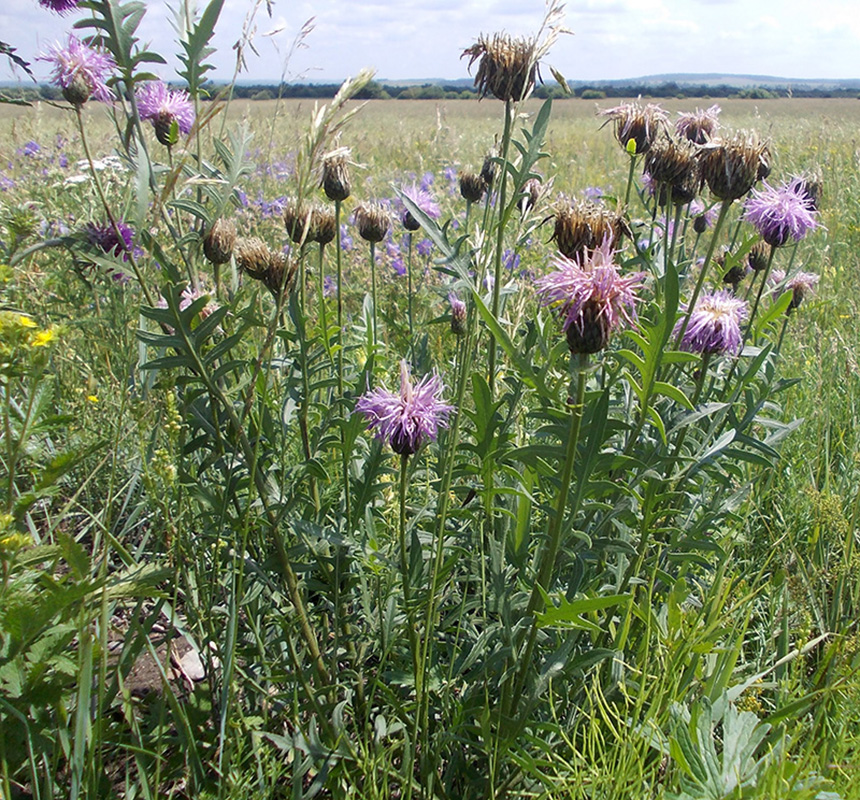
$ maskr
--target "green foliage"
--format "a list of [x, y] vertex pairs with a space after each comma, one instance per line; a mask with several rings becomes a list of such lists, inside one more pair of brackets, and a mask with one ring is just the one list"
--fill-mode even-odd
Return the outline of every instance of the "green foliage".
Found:
[[[141, 125], [132, 103], [117, 103], [110, 138], [80, 116], [85, 178], [62, 172], [47, 144], [15, 157], [17, 182], [4, 200], [0, 334], [0, 503], [0, 779], [3, 789], [37, 796], [342, 797], [850, 797], [857, 719], [856, 458], [854, 335], [833, 322], [853, 315], [852, 292], [826, 289], [789, 311], [794, 295], [764, 290], [740, 354], [685, 352], [676, 334], [698, 280], [722, 283], [700, 254], [721, 252], [723, 270], [744, 264], [755, 238], [738, 205], [727, 208], [718, 228], [696, 233], [690, 208], [677, 208], [674, 236], [662, 236], [672, 214], [637, 186], [629, 207], [606, 195], [603, 209], [621, 214], [634, 236], [615, 242], [618, 270], [643, 272], [635, 320], [595, 354], [571, 353], [553, 307], [540, 306], [529, 283], [552, 268], [548, 185], [572, 198], [587, 184], [614, 185], [620, 197], [637, 163], [589, 117], [571, 122], [578, 104], [511, 104], [498, 124], [439, 109], [419, 119], [409, 103], [355, 117], [349, 99], [395, 94], [363, 73], [325, 103], [273, 117], [269, 142], [257, 117], [236, 125], [224, 92], [199, 105], [196, 134], [185, 141], [175, 120], [166, 146]], [[355, 399], [389, 383], [405, 357], [415, 380], [437, 370], [452, 410], [436, 439], [404, 457], [368, 431]], [[790, 272], [800, 262], [851, 285], [857, 225], [849, 188], [835, 181], [822, 238], [774, 254]], [[136, 35], [146, 4], [90, 1], [80, 26], [94, 32], [117, 60], [125, 93], [162, 57], [140, 49]], [[390, 187], [420, 228], [407, 234], [396, 227], [376, 252], [379, 290], [370, 296], [366, 246], [349, 220], [353, 208]], [[820, 133], [775, 142], [774, 169], [785, 176], [821, 164], [828, 176], [853, 174], [853, 146]], [[181, 75], [197, 100], [205, 93], [221, 0], [212, 0], [182, 36]], [[352, 174], [352, 196], [334, 206], [334, 240], [321, 246], [310, 224], [327, 206], [319, 177], [340, 156]], [[501, 126], [493, 201], [462, 202], [453, 168], [483, 159]], [[133, 244], [101, 249], [87, 231], [53, 228], [53, 218], [84, 220], [82, 209], [114, 235], [116, 222], [134, 223]], [[233, 257], [213, 265], [211, 234], [219, 221], [235, 223], [240, 240], [222, 234]], [[284, 253], [283, 208], [291, 205], [310, 233]], [[441, 209], [441, 217], [404, 191], [422, 172]], [[454, 336], [443, 300], [452, 291], [466, 300], [466, 319]], [[407, 91], [440, 98], [457, 87], [419, 87]], [[761, 273], [737, 289], [741, 297], [765, 286]], [[117, 148], [119, 168], [93, 162]], [[828, 151], [799, 150], [802, 139]]]

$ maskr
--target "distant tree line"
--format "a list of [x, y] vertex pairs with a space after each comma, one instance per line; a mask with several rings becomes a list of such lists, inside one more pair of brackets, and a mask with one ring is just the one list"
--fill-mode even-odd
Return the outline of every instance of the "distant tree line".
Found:
[[[652, 84], [613, 83], [596, 82], [571, 85], [572, 95], [567, 95], [556, 82], [537, 86], [533, 94], [539, 99], [572, 97], [589, 100], [638, 96], [645, 98], [733, 98], [766, 99], [783, 97], [826, 98], [859, 98], [859, 88], [838, 87], [818, 88], [756, 86], [741, 88], [729, 85], [663, 83], [658, 85]], [[440, 100], [473, 99], [477, 97], [476, 92], [460, 83], [428, 83], [408, 86], [371, 82], [355, 96], [359, 99], [407, 99]], [[336, 83], [293, 84], [285, 83], [278, 85], [262, 83], [249, 85], [238, 85], [233, 88], [233, 97], [254, 100], [270, 100], [278, 98], [298, 98], [321, 99], [332, 98], [341, 86]], [[0, 98], [13, 101], [63, 100], [58, 87], [46, 84], [30, 87], [12, 87], [1, 90]], [[211, 84], [209, 88], [211, 96], [215, 96], [223, 89], [223, 85]]]

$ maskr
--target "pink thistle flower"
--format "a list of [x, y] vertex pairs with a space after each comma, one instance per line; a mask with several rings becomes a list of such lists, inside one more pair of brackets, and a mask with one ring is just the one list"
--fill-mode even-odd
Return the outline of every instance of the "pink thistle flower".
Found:
[[537, 280], [536, 285], [541, 304], [554, 310], [561, 319], [572, 353], [596, 353], [607, 346], [611, 332], [623, 322], [631, 325], [635, 324], [636, 291], [641, 288], [645, 273], [636, 273], [622, 277], [615, 262], [610, 238], [606, 237], [600, 246], [586, 253], [585, 257], [576, 261], [559, 254], [552, 263], [557, 270]]
[[[682, 350], [704, 354], [739, 353], [742, 345], [741, 323], [748, 315], [748, 305], [745, 301], [734, 296], [731, 291], [725, 290], [700, 296], [691, 314], [680, 345]], [[683, 323], [683, 317], [675, 326], [674, 333], [677, 337]]]
[[194, 106], [185, 90], [172, 90], [162, 81], [153, 81], [141, 85], [138, 89], [136, 95], [138, 110], [141, 121], [152, 121], [158, 141], [165, 145], [176, 144], [170, 133], [174, 122], [177, 124], [179, 133], [186, 136], [191, 130], [195, 120]]
[[370, 430], [375, 432], [376, 438], [388, 442], [396, 453], [407, 456], [417, 452], [424, 443], [437, 439], [439, 427], [448, 427], [448, 416], [454, 411], [454, 407], [441, 401], [441, 396], [444, 386], [438, 374], [426, 375], [416, 385], [412, 384], [407, 362], [402, 359], [400, 367], [401, 387], [398, 395], [382, 387], [374, 390], [369, 390], [358, 399], [355, 410], [365, 416]]
[[818, 226], [817, 213], [811, 208], [806, 194], [802, 191], [799, 182], [793, 181], [775, 188], [765, 182], [762, 190], [753, 189], [750, 196], [745, 202], [744, 218], [753, 224], [764, 240], [773, 247], [782, 246], [790, 240], [799, 241]]
[[62, 46], [58, 44], [52, 45], [47, 53], [36, 58], [53, 64], [52, 82], [59, 86], [65, 99], [76, 106], [81, 106], [92, 97], [99, 101], [108, 103], [112, 101], [113, 96], [106, 83], [115, 64], [111, 56], [93, 49], [84, 44], [75, 35], [69, 35], [66, 46]]
[[61, 15], [63, 15], [77, 8], [79, 0], [39, 0], [39, 4], [44, 8], [51, 10]]

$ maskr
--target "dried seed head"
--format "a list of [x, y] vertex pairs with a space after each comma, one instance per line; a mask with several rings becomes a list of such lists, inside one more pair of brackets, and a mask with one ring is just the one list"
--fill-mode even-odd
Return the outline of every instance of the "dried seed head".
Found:
[[768, 162], [769, 154], [768, 146], [754, 134], [738, 134], [731, 140], [706, 146], [699, 153], [702, 175], [714, 195], [722, 200], [730, 202], [746, 195], [758, 179], [761, 171]]
[[679, 117], [675, 124], [675, 130], [677, 135], [695, 144], [702, 145], [712, 140], [719, 127], [718, 116], [721, 110], [718, 105], [714, 105], [706, 110], [698, 109], [694, 112], [679, 112]]
[[271, 256], [268, 245], [258, 237], [238, 237], [235, 243], [234, 254], [237, 266], [251, 277], [258, 280], [262, 280], [268, 268]]
[[497, 157], [495, 152], [492, 151], [485, 157], [480, 174], [481, 179], [484, 181], [487, 192], [492, 188], [498, 173], [498, 164], [494, 159]]
[[497, 33], [490, 37], [482, 34], [476, 43], [464, 51], [461, 57], [469, 56], [469, 70], [477, 59], [479, 64], [474, 83], [481, 98], [490, 94], [503, 101], [519, 101], [529, 96], [534, 88], [536, 79], [539, 78], [535, 41], [519, 38], [514, 38], [502, 33]]
[[607, 122], [614, 121], [616, 138], [622, 147], [632, 155], [643, 154], [648, 152], [660, 134], [666, 129], [668, 122], [667, 113], [659, 105], [651, 104], [643, 106], [638, 103], [628, 103], [599, 112], [601, 116], [608, 117]]
[[355, 220], [360, 236], [368, 242], [377, 243], [383, 240], [391, 225], [390, 217], [383, 207], [375, 203], [370, 203], [358, 207], [355, 212]]
[[322, 179], [321, 184], [327, 197], [331, 200], [341, 202], [350, 197], [351, 189], [347, 160], [349, 152], [345, 147], [340, 149], [323, 158], [322, 167]]
[[298, 261], [290, 258], [282, 252], [275, 252], [270, 250], [268, 266], [262, 278], [264, 284], [276, 298], [282, 293], [286, 295], [290, 292], [294, 284], [298, 266]]
[[576, 261], [581, 259], [586, 251], [599, 247], [606, 239], [617, 244], [625, 234], [630, 235], [629, 227], [623, 217], [598, 204], [586, 201], [573, 204], [564, 202], [556, 204], [554, 230], [551, 239], [555, 241], [558, 249], [563, 255]]
[[473, 172], [461, 171], [459, 174], [459, 188], [461, 196], [469, 202], [475, 203], [481, 200], [487, 188], [487, 184], [482, 176]]
[[236, 243], [237, 236], [235, 223], [231, 220], [220, 218], [210, 227], [203, 240], [203, 249], [205, 257], [213, 264], [220, 265], [229, 262]]
[[545, 195], [550, 191], [552, 183], [552, 178], [548, 183], [544, 183], [538, 178], [531, 178], [524, 183], [523, 192], [518, 202], [518, 206], [522, 215], [535, 208]]
[[696, 197], [701, 181], [698, 163], [693, 145], [685, 140], [676, 142], [668, 137], [661, 137], [649, 150], [645, 157], [645, 170], [657, 185], [656, 197], [661, 205], [665, 205], [667, 199], [674, 204], [682, 205], [690, 202]]
[[311, 219], [311, 223], [310, 238], [321, 245], [327, 244], [334, 240], [337, 231], [335, 215], [326, 209], [315, 207], [312, 212]]
[[288, 200], [285, 207], [283, 217], [286, 231], [292, 242], [299, 244], [312, 239], [311, 228], [311, 224], [313, 213], [311, 209], [301, 206], [294, 200]]
[[708, 226], [707, 217], [703, 214], [698, 214], [693, 220], [693, 227], [694, 231], [698, 234], [704, 233]]

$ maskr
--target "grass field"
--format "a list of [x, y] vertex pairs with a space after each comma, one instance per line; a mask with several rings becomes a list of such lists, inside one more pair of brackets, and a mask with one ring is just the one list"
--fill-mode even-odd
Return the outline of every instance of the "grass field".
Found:
[[[682, 343], [698, 290], [726, 288], [717, 270], [744, 263], [760, 237], [737, 201], [699, 233], [690, 202], [661, 208], [642, 186], [642, 156], [625, 150], [598, 112], [619, 102], [508, 103], [485, 101], [334, 101], [323, 112], [303, 100], [198, 104], [196, 129], [165, 146], [131, 105], [0, 107], [0, 402], [0, 571], [0, 797], [553, 798], [860, 798], [860, 721], [858, 376], [860, 260], [857, 100], [721, 100], [721, 132], [756, 130], [769, 144], [770, 184], [818, 173], [823, 187], [815, 231], [769, 249], [767, 268], [821, 276], [791, 314], [786, 286], [749, 273], [733, 296], [746, 302], [741, 347], [698, 351]], [[635, 295], [596, 350], [577, 349], [559, 323], [571, 306], [542, 300], [561, 243], [556, 220], [587, 195], [630, 227], [609, 259]], [[416, 412], [412, 386], [383, 401], [407, 404], [428, 428], [404, 445], [372, 412], [382, 389], [397, 389], [401, 368], [430, 383]], [[319, 187], [336, 148], [349, 147], [350, 195], [334, 204]], [[494, 189], [468, 205], [459, 192], [462, 171], [478, 171], [495, 145]], [[354, 213], [373, 199], [392, 227], [371, 246]], [[237, 224], [239, 239], [215, 268], [210, 233], [221, 217]], [[330, 215], [332, 240], [293, 237], [311, 206]], [[713, 102], [663, 102], [670, 119]], [[523, 211], [529, 177], [551, 187]], [[721, 205], [704, 185], [696, 196], [714, 215]], [[439, 206], [402, 198], [414, 183]], [[579, 253], [594, 275], [599, 240]], [[451, 292], [466, 304], [458, 328]], [[403, 228], [407, 210], [420, 227]]]

